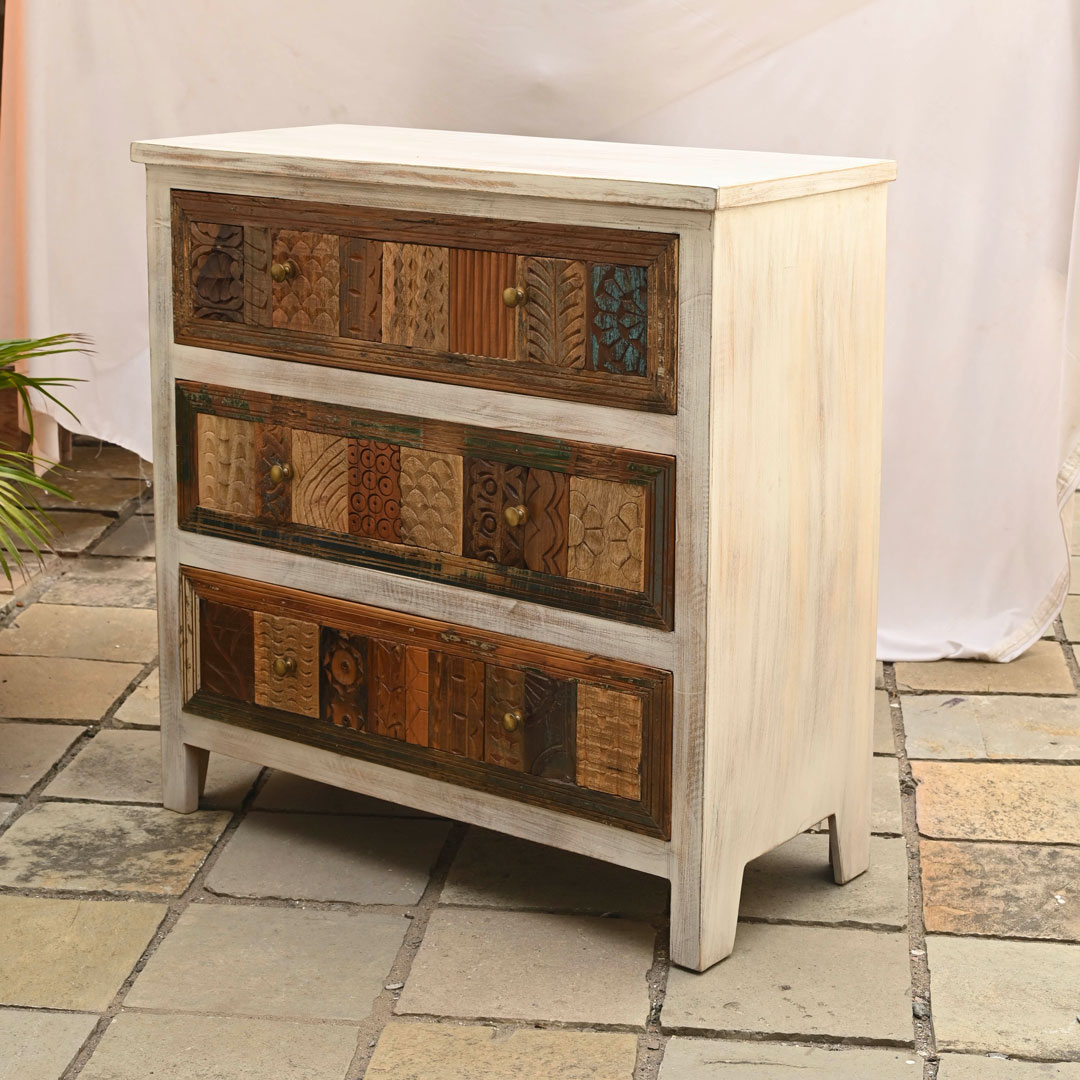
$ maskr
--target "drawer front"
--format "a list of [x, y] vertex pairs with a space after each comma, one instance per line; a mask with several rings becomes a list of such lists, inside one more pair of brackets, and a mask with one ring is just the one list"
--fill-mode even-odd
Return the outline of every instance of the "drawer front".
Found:
[[674, 461], [671, 457], [388, 414], [180, 381], [177, 385], [177, 433], [180, 528], [492, 592], [670, 631], [674, 616]]
[[175, 339], [181, 343], [635, 409], [675, 413], [677, 236], [668, 234], [459, 217], [178, 191], [173, 194]]
[[182, 568], [181, 643], [185, 708], [201, 715], [425, 775], [667, 838], [670, 830], [671, 676], [668, 672], [198, 569]]

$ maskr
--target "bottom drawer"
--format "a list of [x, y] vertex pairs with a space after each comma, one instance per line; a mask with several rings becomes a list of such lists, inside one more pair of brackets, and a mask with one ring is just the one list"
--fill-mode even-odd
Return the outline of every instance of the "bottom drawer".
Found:
[[670, 835], [671, 737], [671, 674], [657, 669], [194, 568], [181, 568], [181, 637], [185, 709], [213, 719], [664, 838]]

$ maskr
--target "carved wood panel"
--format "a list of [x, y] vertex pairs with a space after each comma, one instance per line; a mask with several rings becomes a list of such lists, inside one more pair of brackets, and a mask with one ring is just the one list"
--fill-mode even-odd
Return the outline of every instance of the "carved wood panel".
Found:
[[342, 237], [341, 242], [341, 275], [342, 279], [340, 331], [343, 336], [378, 342], [382, 334], [382, 246], [378, 241]]
[[505, 719], [508, 713], [519, 712], [524, 713], [524, 692], [525, 674], [522, 670], [490, 664], [486, 666], [484, 760], [491, 764], [520, 771], [524, 771], [524, 724], [520, 722], [514, 730], [507, 730]]
[[371, 733], [399, 740], [405, 740], [405, 662], [406, 646], [372, 638], [369, 648], [369, 696], [368, 729]]
[[272, 324], [275, 328], [338, 337], [340, 314], [340, 246], [337, 236], [321, 232], [280, 229], [273, 234], [273, 262], [284, 263], [290, 259], [296, 268], [295, 276], [288, 280], [272, 283], [273, 310]]
[[254, 636], [252, 611], [202, 598], [199, 601], [199, 639], [200, 689], [238, 700], [250, 702], [254, 700]]
[[411, 546], [460, 555], [462, 551], [463, 492], [463, 458], [459, 455], [432, 452], [408, 447], [400, 447], [401, 542]]
[[533, 571], [561, 576], [566, 576], [568, 551], [569, 479], [567, 474], [529, 468], [525, 488], [525, 503], [529, 515], [524, 525], [523, 544], [524, 564]]
[[524, 683], [524, 709], [523, 766], [525, 771], [545, 778], [574, 782], [576, 777], [575, 752], [576, 684], [572, 681], [553, 678], [536, 671], [526, 671]]
[[189, 225], [190, 253], [190, 274], [192, 315], [195, 319], [235, 323], [244, 322], [244, 229], [236, 225], [191, 221]]
[[510, 526], [503, 514], [507, 507], [524, 504], [527, 469], [472, 457], [465, 459], [465, 498], [463, 532], [463, 554], [467, 557], [508, 566], [525, 567], [523, 526]]
[[405, 738], [407, 742], [420, 745], [428, 745], [430, 725], [430, 653], [429, 649], [409, 646], [405, 654]]
[[449, 250], [445, 247], [385, 242], [383, 246], [382, 273], [382, 341], [391, 344], [446, 351], [449, 343]]
[[256, 483], [259, 517], [272, 522], [281, 523], [290, 521], [292, 516], [292, 480], [287, 478], [275, 483], [271, 476], [272, 466], [291, 464], [292, 452], [292, 431], [287, 425], [264, 423], [257, 425], [256, 448]]
[[593, 264], [590, 269], [591, 303], [590, 338], [590, 365], [592, 370], [609, 372], [614, 374], [643, 376], [647, 375], [648, 311], [648, 276], [646, 267], [609, 264]]
[[519, 308], [517, 355], [520, 361], [568, 370], [581, 370], [586, 366], [586, 267], [582, 261], [522, 256], [517, 259], [520, 284], [526, 293], [526, 300]]
[[[255, 703], [315, 718], [320, 715], [319, 691], [320, 661], [319, 649], [320, 627], [313, 622], [254, 612]], [[274, 670], [274, 662], [279, 659], [293, 661], [293, 669], [279, 676]]]
[[291, 435], [292, 451], [292, 464], [295, 474], [292, 483], [292, 521], [341, 533], [348, 532], [349, 510], [349, 473], [348, 450], [349, 440], [308, 430], [294, 428]]
[[367, 677], [369, 642], [366, 637], [326, 627], [321, 630], [320, 651], [320, 717], [336, 726], [365, 731], [367, 725], [368, 701], [368, 681]]
[[270, 274], [271, 252], [270, 229], [250, 226], [244, 229], [244, 263], [243, 267], [244, 283], [244, 320], [248, 325], [268, 327], [272, 325], [271, 282]]
[[516, 286], [516, 257], [508, 253], [451, 248], [449, 252], [449, 348], [450, 352], [505, 358], [513, 356], [515, 320], [513, 311], [503, 303], [503, 290]]
[[349, 504], [347, 528], [352, 534], [399, 544], [402, 538], [401, 507], [401, 454], [398, 445], [372, 440], [348, 440], [348, 482]]
[[645, 491], [643, 486], [572, 475], [569, 486], [569, 542], [567, 571], [569, 577], [624, 589], [639, 590], [644, 587], [645, 509]]
[[256, 424], [246, 421], [199, 413], [197, 420], [197, 443], [198, 501], [201, 506], [225, 513], [254, 517], [257, 512], [255, 455], [256, 451]]
[[485, 665], [480, 661], [435, 651], [432, 656], [429, 746], [477, 760], [483, 760], [484, 752]]
[[636, 695], [612, 690], [581, 682], [577, 687], [576, 750], [576, 782], [581, 786], [610, 793], [624, 798], [639, 799], [641, 794], [642, 700]]

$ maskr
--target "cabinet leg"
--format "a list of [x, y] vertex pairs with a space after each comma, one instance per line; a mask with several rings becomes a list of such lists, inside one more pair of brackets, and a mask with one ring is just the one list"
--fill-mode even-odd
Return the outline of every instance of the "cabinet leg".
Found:
[[162, 786], [164, 807], [180, 813], [190, 813], [198, 809], [199, 799], [204, 789], [210, 751], [175, 740], [162, 728]]
[[734, 948], [745, 861], [740, 858], [729, 858], [715, 862], [699, 881], [684, 882], [677, 879], [672, 879], [670, 952], [672, 963], [694, 971], [703, 971], [730, 955]]
[[836, 884], [843, 884], [859, 876], [869, 868], [871, 827], [868, 808], [862, 812], [848, 810], [829, 816], [829, 859]]

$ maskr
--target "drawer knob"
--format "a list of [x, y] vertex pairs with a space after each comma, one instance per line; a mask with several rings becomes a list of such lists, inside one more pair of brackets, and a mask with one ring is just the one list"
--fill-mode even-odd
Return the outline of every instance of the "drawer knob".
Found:
[[520, 505], [509, 506], [504, 509], [504, 518], [509, 526], [514, 527], [523, 525], [528, 519], [528, 510], [526, 506]]
[[505, 712], [502, 720], [503, 726], [506, 731], [511, 733], [517, 730], [523, 721], [523, 713], [519, 708]]
[[511, 286], [503, 290], [502, 297], [504, 305], [508, 308], [514, 308], [524, 303], [526, 299], [526, 292], [524, 288]]
[[297, 275], [297, 265], [290, 259], [280, 263], [276, 262], [272, 263], [270, 270], [270, 274], [273, 281], [279, 283], [290, 281]]
[[296, 660], [290, 656], [275, 658], [272, 664], [272, 668], [274, 675], [280, 678], [293, 675], [296, 671], [297, 665]]
[[269, 471], [269, 478], [272, 484], [277, 485], [292, 478], [293, 472], [291, 465], [287, 463], [280, 463], [272, 465]]

